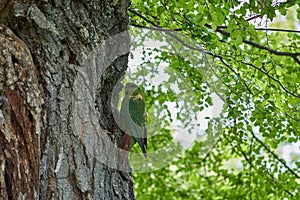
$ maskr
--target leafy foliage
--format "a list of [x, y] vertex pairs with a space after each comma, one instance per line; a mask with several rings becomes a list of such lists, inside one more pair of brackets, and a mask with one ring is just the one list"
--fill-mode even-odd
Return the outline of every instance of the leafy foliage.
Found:
[[[196, 113], [213, 104], [210, 94], [215, 93], [224, 101], [223, 111], [219, 117], [211, 118], [205, 134], [214, 136], [213, 127], [218, 131], [218, 136], [204, 156], [200, 153], [205, 146], [205, 142], [198, 140], [192, 148], [182, 153], [181, 157], [174, 158], [172, 164], [160, 170], [142, 174], [134, 174], [135, 188], [137, 199], [284, 199], [299, 199], [300, 195], [299, 187], [300, 179], [299, 167], [300, 107], [300, 32], [295, 30], [299, 23], [299, 0], [286, 2], [256, 1], [242, 1], [201, 0], [197, 1], [171, 0], [133, 0], [129, 11], [132, 27], [132, 35], [139, 35], [138, 40], [134, 42], [133, 48], [139, 48], [145, 40], [150, 39], [162, 42], [170, 40], [178, 40], [174, 45], [162, 45], [149, 51], [143, 50], [143, 63], [140, 70], [130, 75], [146, 87], [149, 124], [155, 120], [156, 126], [150, 127], [150, 132], [158, 131], [163, 134], [154, 138], [152, 145], [150, 140], [149, 149], [153, 151], [169, 142], [171, 133], [169, 126], [173, 120], [182, 120], [183, 126], [188, 127], [190, 122], [197, 118]], [[283, 157], [282, 148], [292, 144], [297, 144], [298, 149], [294, 150], [293, 158], [287, 162]], [[155, 86], [150, 83], [161, 70], [168, 75], [168, 79]], [[177, 107], [184, 111], [175, 117], [170, 113], [166, 102], [175, 102]], [[209, 63], [209, 67], [202, 68], [199, 59]], [[159, 30], [160, 34], [146, 32], [142, 29]], [[190, 38], [192, 42], [178, 37], [179, 33], [184, 36]], [[285, 22], [280, 22], [278, 16], [285, 16]], [[174, 90], [174, 85], [181, 87]], [[155, 58], [149, 61], [151, 55]]]

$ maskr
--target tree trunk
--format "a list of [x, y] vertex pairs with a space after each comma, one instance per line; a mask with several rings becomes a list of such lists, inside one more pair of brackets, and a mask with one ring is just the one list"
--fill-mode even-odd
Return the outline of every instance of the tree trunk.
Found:
[[134, 199], [130, 170], [124, 171], [118, 169], [118, 146], [122, 133], [115, 122], [113, 113], [117, 113], [115, 105], [118, 100], [118, 96], [112, 96], [112, 90], [119, 92], [121, 85], [117, 83], [127, 68], [129, 45], [129, 37], [126, 31], [129, 23], [127, 12], [130, 0], [86, 0], [82, 1], [52, 0], [31, 1], [27, 0], [0, 0], [0, 107], [0, 199], [110, 199]]

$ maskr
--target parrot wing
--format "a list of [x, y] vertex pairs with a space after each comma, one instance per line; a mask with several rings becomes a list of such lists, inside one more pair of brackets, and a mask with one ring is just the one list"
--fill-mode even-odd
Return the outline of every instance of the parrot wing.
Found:
[[147, 132], [145, 124], [145, 102], [140, 92], [134, 96], [131, 96], [129, 100], [129, 111], [130, 117], [134, 125], [130, 126], [130, 131], [136, 141], [137, 141], [143, 152], [145, 157], [147, 157], [146, 149], [147, 147]]

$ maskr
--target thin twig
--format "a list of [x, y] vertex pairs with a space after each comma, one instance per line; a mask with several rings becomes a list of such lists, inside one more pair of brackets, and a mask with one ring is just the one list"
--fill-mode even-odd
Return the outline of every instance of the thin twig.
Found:
[[263, 148], [267, 150], [266, 151], [270, 154], [277, 160], [292, 174], [297, 178], [299, 179], [300, 177], [297, 173], [292, 170], [282, 159], [278, 157], [278, 155], [273, 152], [266, 144], [257, 137], [256, 136], [253, 132], [253, 130], [251, 133], [253, 138], [263, 147], [265, 147]]
[[[155, 27], [150, 27], [133, 23], [129, 24], [135, 27], [147, 29], [152, 30], [157, 30], [166, 32], [170, 31], [179, 32], [185, 30], [181, 28], [171, 28], [173, 29], [168, 28], [164, 28], [160, 27], [161, 28]], [[267, 28], [254, 28], [254, 30], [260, 31], [264, 31], [281, 32], [287, 32], [296, 33], [300, 33], [300, 31], [296, 30], [285, 29]], [[227, 29], [227, 26], [217, 26], [217, 30], [223, 29]], [[211, 28], [212, 28], [211, 25], [205, 25], [206, 27]], [[237, 30], [242, 30], [238, 28]]]
[[[280, 56], [287, 56], [292, 57], [295, 61], [296, 62], [300, 65], [300, 59], [299, 61], [298, 56], [300, 56], [300, 52], [293, 53], [289, 52], [283, 52], [277, 51], [268, 47], [262, 45], [254, 42], [252, 41], [247, 40], [243, 39], [243, 42], [250, 45], [258, 48], [264, 50], [266, 50], [272, 54]], [[224, 35], [229, 37], [230, 35], [230, 33], [226, 31], [222, 30], [221, 31], [220, 29], [216, 31]]]
[[269, 28], [255, 28], [255, 30], [269, 31], [280, 32], [287, 32], [300, 33], [300, 31], [296, 30], [283, 29]]
[[300, 95], [298, 95], [288, 90], [280, 81], [269, 74], [262, 69], [250, 63], [244, 62], [243, 61], [240, 63], [248, 65], [258, 70], [269, 77], [270, 78], [279, 84], [284, 91], [291, 95], [295, 97], [300, 98]]

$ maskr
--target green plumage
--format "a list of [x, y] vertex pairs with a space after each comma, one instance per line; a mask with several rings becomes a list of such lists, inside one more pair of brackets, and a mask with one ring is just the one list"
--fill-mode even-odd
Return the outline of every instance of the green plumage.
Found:
[[[121, 117], [122, 125], [125, 130], [125, 135], [123, 140], [121, 144], [121, 148], [129, 151], [136, 141], [138, 143], [143, 152], [145, 157], [147, 157], [146, 149], [147, 147], [147, 132], [145, 124], [146, 122], [145, 102], [140, 89], [135, 84], [131, 83], [127, 83], [125, 87], [125, 96], [122, 103], [121, 112]], [[130, 139], [132, 135], [133, 140]]]

